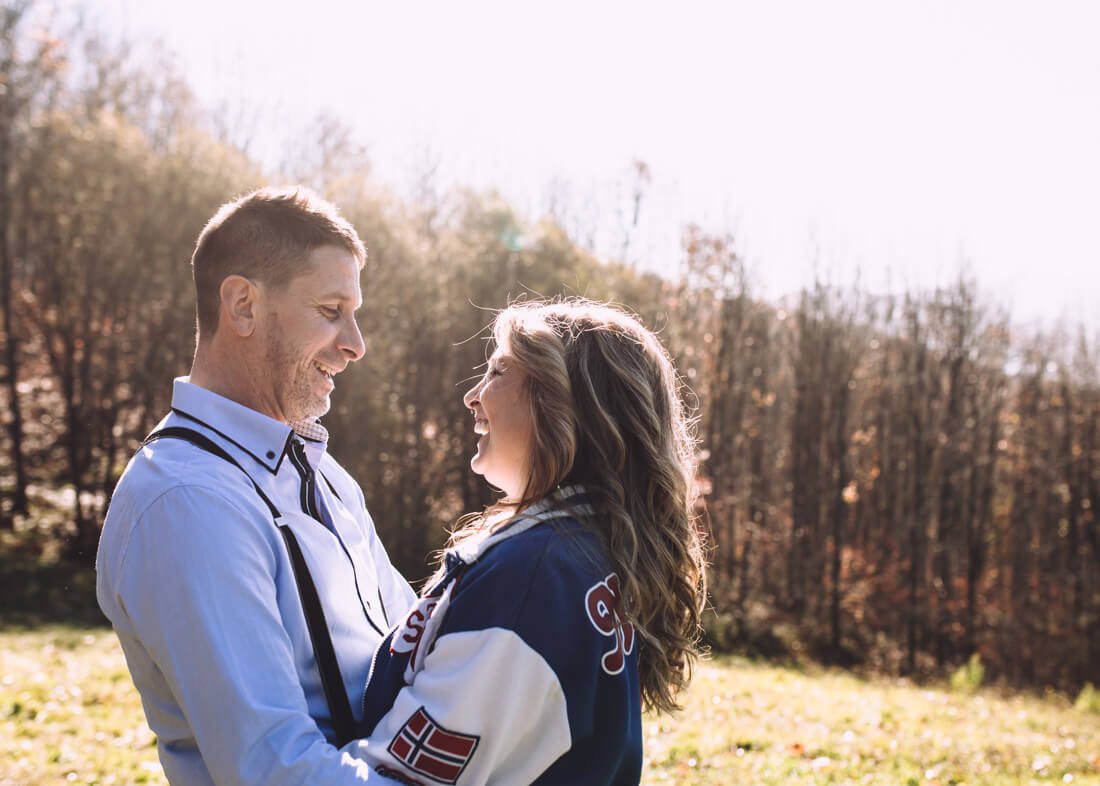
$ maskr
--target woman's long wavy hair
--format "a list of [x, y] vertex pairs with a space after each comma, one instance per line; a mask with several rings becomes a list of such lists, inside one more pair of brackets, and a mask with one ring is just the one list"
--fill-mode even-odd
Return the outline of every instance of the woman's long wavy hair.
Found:
[[680, 395], [681, 385], [666, 349], [636, 318], [615, 307], [581, 299], [518, 303], [500, 311], [493, 324], [493, 339], [527, 376], [535, 442], [529, 477], [520, 500], [504, 500], [465, 521], [451, 538], [455, 544], [500, 522], [502, 514], [516, 513], [564, 484], [582, 484], [591, 495], [596, 513], [576, 517], [599, 536], [620, 579], [626, 615], [635, 627], [640, 643], [639, 660], [643, 705], [665, 712], [677, 708], [676, 695], [689, 682], [698, 650], [701, 611], [705, 597], [705, 567], [701, 537], [694, 518], [695, 438]]

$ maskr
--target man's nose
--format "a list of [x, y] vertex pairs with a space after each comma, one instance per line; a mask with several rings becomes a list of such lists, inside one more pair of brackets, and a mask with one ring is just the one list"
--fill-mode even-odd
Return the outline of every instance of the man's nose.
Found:
[[340, 350], [348, 356], [351, 362], [361, 359], [365, 353], [365, 343], [359, 327], [354, 318], [350, 318], [347, 326], [340, 336]]

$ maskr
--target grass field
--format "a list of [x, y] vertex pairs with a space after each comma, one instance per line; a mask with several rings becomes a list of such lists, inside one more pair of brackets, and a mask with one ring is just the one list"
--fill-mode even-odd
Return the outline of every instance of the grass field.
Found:
[[[668, 718], [646, 718], [646, 760], [644, 784], [894, 784], [922, 786], [957, 784], [1100, 784], [1100, 714], [1074, 709], [1065, 698], [1004, 695], [988, 690], [969, 695], [886, 680], [867, 681], [830, 671], [802, 672], [732, 659], [717, 659], [704, 664], [696, 676], [683, 712]], [[38, 631], [0, 633], [0, 784], [164, 784], [154, 745], [113, 633], [100, 629], [52, 628]]]

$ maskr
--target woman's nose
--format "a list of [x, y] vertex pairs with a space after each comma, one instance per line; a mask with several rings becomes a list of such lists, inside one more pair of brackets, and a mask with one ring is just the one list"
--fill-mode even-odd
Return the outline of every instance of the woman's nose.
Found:
[[469, 409], [473, 407], [478, 401], [478, 392], [480, 388], [480, 382], [465, 393], [463, 397], [463, 404]]

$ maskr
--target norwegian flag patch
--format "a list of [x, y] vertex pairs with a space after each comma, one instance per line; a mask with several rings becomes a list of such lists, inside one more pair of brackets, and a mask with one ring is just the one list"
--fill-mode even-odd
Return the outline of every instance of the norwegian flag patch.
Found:
[[440, 783], [455, 784], [475, 752], [480, 738], [474, 735], [466, 735], [446, 729], [437, 723], [422, 706], [405, 723], [390, 742], [388, 750], [393, 756], [412, 770]]

